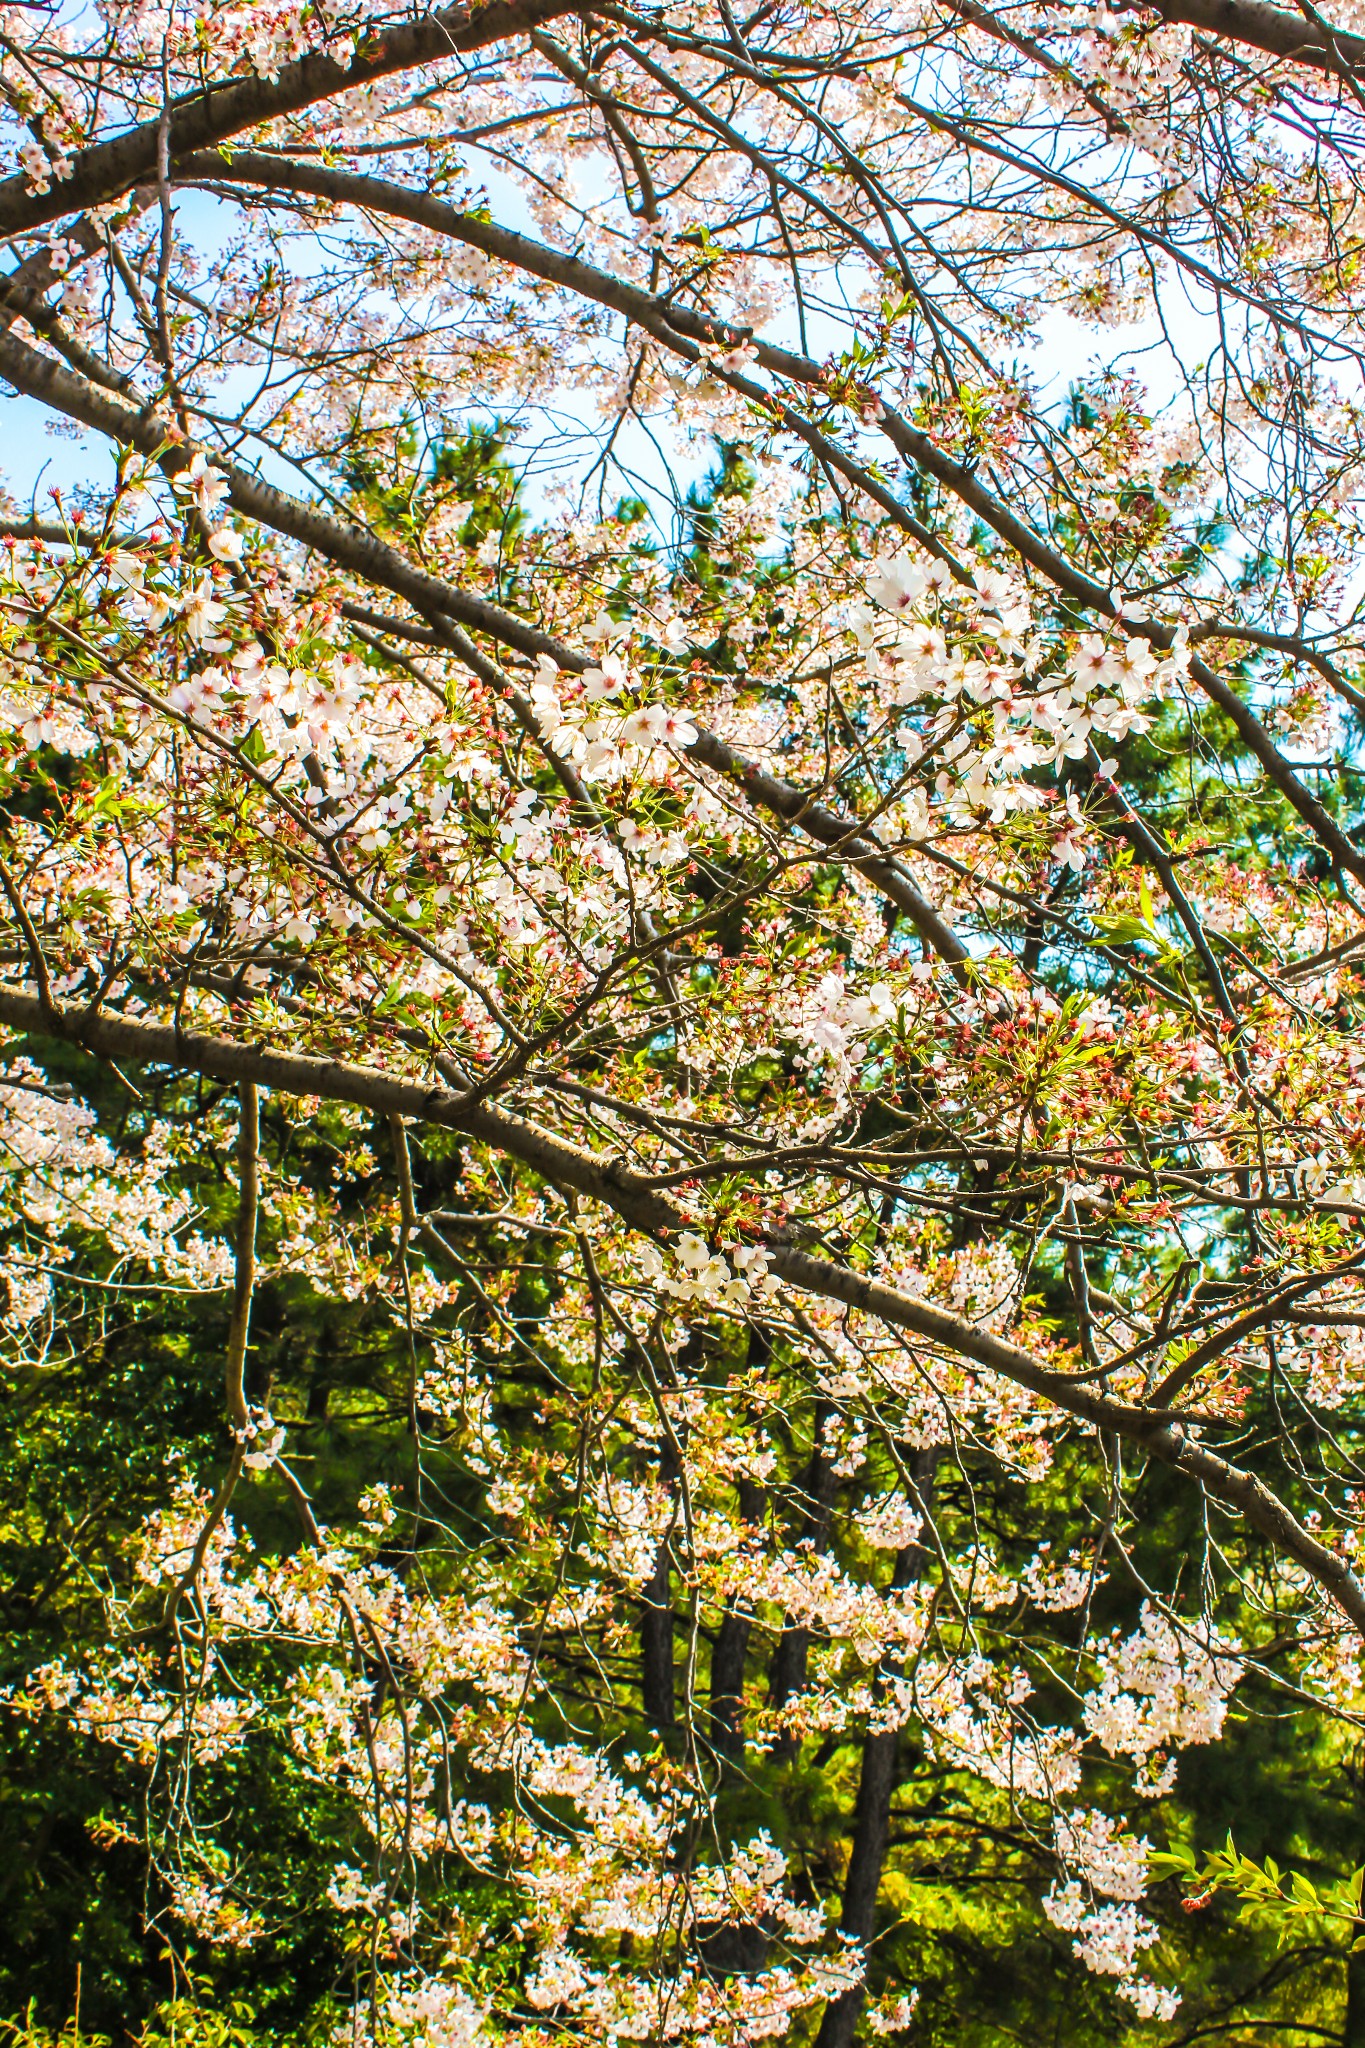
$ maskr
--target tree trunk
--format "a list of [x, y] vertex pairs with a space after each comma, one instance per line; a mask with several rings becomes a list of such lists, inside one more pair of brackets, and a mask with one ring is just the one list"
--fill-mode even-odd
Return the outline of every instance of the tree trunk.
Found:
[[[752, 1626], [741, 1602], [732, 1597], [727, 1601], [711, 1659], [711, 1738], [719, 1755], [734, 1758], [743, 1753], [742, 1709], [745, 1661]], [[765, 1490], [745, 1474], [737, 1479], [738, 1506], [745, 1523], [757, 1523], [763, 1514]], [[761, 1325], [750, 1324], [746, 1362], [748, 1372], [767, 1365], [771, 1357], [771, 1340]]]
[[[674, 1655], [674, 1616], [671, 1599], [672, 1533], [676, 1520], [676, 1496], [681, 1467], [673, 1441], [664, 1433], [658, 1444], [659, 1483], [675, 1497], [675, 1515], [661, 1538], [651, 1575], [642, 1590], [640, 1632], [642, 1705], [645, 1718], [661, 1732], [676, 1726]], [[702, 1361], [702, 1337], [699, 1329], [692, 1329], [669, 1371], [675, 1386], [677, 1373], [690, 1374]]]
[[[900, 1730], [871, 1733], [864, 1739], [850, 1858], [842, 1896], [840, 1929], [866, 1946], [875, 1933], [876, 1909], [890, 1829], [891, 1802], [900, 1780], [898, 1765]], [[850, 2048], [867, 1992], [860, 1984], [827, 2003], [815, 2048]], [[923, 1571], [928, 1553], [922, 1544], [913, 1544], [899, 1551], [889, 1590], [896, 1593], [915, 1583]], [[911, 1467], [915, 1489], [926, 1514], [930, 1508], [938, 1448], [918, 1452]]]
[[[827, 1548], [836, 1479], [823, 1450], [823, 1435], [831, 1413], [828, 1403], [820, 1402], [816, 1407], [812, 1453], [801, 1491], [801, 1518], [796, 1539], [821, 1552]], [[810, 1631], [799, 1625], [785, 1628], [774, 1654], [770, 1678], [770, 1696], [773, 1705], [780, 1708], [803, 1689], [806, 1679]], [[777, 1750], [789, 1754], [796, 1745], [784, 1737]]]
[[[711, 1737], [717, 1753], [734, 1758], [743, 1751], [742, 1710], [744, 1672], [751, 1622], [741, 1603], [731, 1596], [722, 1618], [711, 1659]], [[752, 1480], [742, 1477], [738, 1484], [740, 1510], [745, 1521], [755, 1522], [763, 1511], [763, 1490]]]
[[[853, 1841], [842, 1901], [840, 1928], [866, 1945], [874, 1931], [876, 1907], [889, 1832], [890, 1804], [898, 1781], [897, 1762], [899, 1731], [888, 1731], [865, 1737], [854, 1821]], [[817, 2039], [817, 2048], [850, 2048], [865, 1997], [862, 1985], [849, 1989], [827, 2004]]]
[[[645, 1718], [658, 1730], [672, 1729], [676, 1720], [674, 1673], [674, 1618], [671, 1600], [671, 1553], [672, 1525], [661, 1538], [652, 1574], [643, 1589], [640, 1634], [642, 1701]], [[662, 1485], [675, 1490], [679, 1474], [678, 1463], [671, 1444], [665, 1438], [659, 1446], [659, 1474]]]
[[1365, 1953], [1348, 1955], [1346, 1962], [1346, 1995], [1344, 2027], [1342, 2037], [1343, 2048], [1365, 2048]]

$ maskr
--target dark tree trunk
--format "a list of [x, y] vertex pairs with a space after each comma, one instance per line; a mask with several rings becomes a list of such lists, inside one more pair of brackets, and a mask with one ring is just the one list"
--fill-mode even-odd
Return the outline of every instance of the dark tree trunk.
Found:
[[774, 1655], [771, 1678], [771, 1699], [775, 1708], [784, 1706], [801, 1691], [806, 1681], [809, 1643], [809, 1630], [800, 1626], [790, 1626], [784, 1630]]
[[[1345, 1959], [1345, 2001], [1343, 2019], [1342, 2048], [1365, 2048], [1365, 1951], [1358, 1953], [1348, 1953]], [[1365, 1776], [1362, 1772], [1362, 1758], [1358, 1752], [1344, 1778], [1359, 1802], [1365, 1789]], [[1358, 1921], [1351, 1931], [1353, 1936], [1365, 1935], [1365, 1925]]]
[[1346, 1963], [1346, 1995], [1344, 2028], [1342, 2038], [1343, 2048], [1365, 2048], [1365, 1952], [1348, 1955]]
[[[671, 1525], [660, 1542], [652, 1574], [643, 1590], [640, 1629], [642, 1700], [645, 1718], [660, 1731], [671, 1729], [676, 1721], [674, 1674], [674, 1618], [671, 1599]], [[677, 1486], [678, 1463], [671, 1444], [665, 1439], [659, 1448], [659, 1470], [661, 1482], [671, 1490]]]
[[[841, 1902], [841, 1930], [866, 1945], [875, 1933], [877, 1903], [889, 1836], [892, 1798], [899, 1784], [900, 1730], [871, 1733], [864, 1739], [850, 1858]], [[850, 2048], [865, 1999], [865, 1989], [860, 1985], [831, 2000], [826, 2006], [815, 2048]], [[917, 1543], [899, 1551], [889, 1590], [897, 1592], [914, 1583], [923, 1571], [928, 1552]], [[916, 1454], [911, 1475], [923, 1509], [930, 1510], [937, 1449], [931, 1448]]]
[[[800, 1522], [795, 1538], [807, 1542], [818, 1552], [827, 1549], [836, 1479], [823, 1449], [823, 1436], [832, 1410], [822, 1401], [816, 1408], [812, 1453], [800, 1494]], [[780, 1637], [773, 1659], [770, 1677], [770, 1695], [773, 1706], [782, 1707], [805, 1686], [810, 1633], [804, 1626], [788, 1626]], [[789, 1753], [793, 1745], [785, 1738], [778, 1749]]]
[[[645, 1718], [661, 1732], [676, 1726], [674, 1655], [674, 1617], [671, 1594], [672, 1536], [676, 1515], [661, 1539], [651, 1575], [641, 1592], [640, 1640], [642, 1702]], [[665, 1433], [658, 1445], [659, 1482], [676, 1498], [680, 1467], [673, 1441]], [[671, 1370], [686, 1377], [700, 1364], [702, 1353], [701, 1331], [691, 1330]]]
[[[897, 1757], [901, 1732], [893, 1731], [869, 1735], [864, 1741], [850, 1860], [842, 1900], [840, 1928], [865, 1943], [871, 1940], [889, 1830], [891, 1801], [898, 1782]], [[817, 2039], [817, 2048], [850, 2048], [865, 1997], [862, 1985], [849, 1989], [827, 2004]]]
[[[711, 1659], [711, 1732], [713, 1745], [720, 1754], [733, 1757], [743, 1752], [742, 1711], [744, 1670], [752, 1624], [741, 1603], [733, 1597], [726, 1604]], [[763, 1490], [753, 1481], [742, 1477], [738, 1486], [740, 1511], [746, 1521], [757, 1521], [763, 1509]]]
[[[742, 1603], [733, 1597], [727, 1601], [713, 1651], [711, 1663], [711, 1736], [718, 1754], [733, 1758], [743, 1753], [742, 1709], [744, 1673], [751, 1623]], [[764, 1489], [749, 1477], [741, 1475], [737, 1481], [738, 1503], [742, 1519], [752, 1525], [762, 1518], [765, 1500]], [[746, 1363], [749, 1372], [767, 1365], [771, 1356], [771, 1341], [761, 1325], [750, 1324]]]
[[711, 1740], [718, 1753], [732, 1757], [739, 1754], [743, 1747], [740, 1722], [745, 1662], [751, 1624], [732, 1598], [728, 1601], [718, 1632], [711, 1663]]

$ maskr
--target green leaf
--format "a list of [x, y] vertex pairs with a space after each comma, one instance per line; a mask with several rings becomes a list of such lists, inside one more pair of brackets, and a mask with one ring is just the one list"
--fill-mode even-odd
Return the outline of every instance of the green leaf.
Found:
[[1095, 915], [1093, 921], [1097, 929], [1098, 936], [1095, 942], [1107, 944], [1130, 944], [1144, 941], [1151, 943], [1158, 937], [1144, 921], [1127, 913]]
[[1155, 933], [1155, 915], [1149, 887], [1145, 877], [1139, 877], [1139, 898], [1143, 922], [1149, 932]]

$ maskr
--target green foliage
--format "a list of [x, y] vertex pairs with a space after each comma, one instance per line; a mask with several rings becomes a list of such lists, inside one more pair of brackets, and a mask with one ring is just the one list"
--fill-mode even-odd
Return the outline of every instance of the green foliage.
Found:
[[[0, 1744], [0, 1894], [7, 1917], [0, 1986], [12, 2048], [240, 2048], [319, 2035], [356, 1959], [320, 1904], [336, 1863], [365, 1857], [344, 1803], [302, 1769], [274, 1726], [206, 1774], [211, 1806], [230, 1818], [233, 1853], [278, 1905], [262, 1948], [166, 1956], [166, 1884], [137, 1843], [141, 1778], [116, 1752], [4, 1711]], [[60, 1369], [15, 1376], [0, 1415], [0, 1682], [12, 1688], [49, 1657], [78, 1658], [106, 1635], [110, 1606], [130, 1592], [121, 1556], [129, 1536], [165, 1496], [168, 1467], [212, 1483], [221, 1461], [221, 1371], [227, 1300], [150, 1295], [91, 1317]], [[1354, 1754], [1338, 1729], [1286, 1716], [1271, 1684], [1245, 1683], [1226, 1744], [1182, 1757], [1176, 1788], [1152, 1807], [1153, 1872], [1179, 1880], [1187, 1897], [1157, 1896], [1162, 1977], [1180, 1984], [1193, 2037], [1231, 2012], [1257, 2029], [1338, 2033], [1347, 1989], [1343, 1940], [1360, 1922], [1362, 1872], [1353, 1868], [1362, 1805]], [[916, 1987], [915, 2048], [1085, 2048], [1153, 2039], [1036, 1910], [1057, 1866], [1020, 1804], [958, 1761], [930, 1755], [912, 1727], [903, 1734], [872, 1989]], [[358, 1497], [377, 1479], [390, 1483], [401, 1514], [382, 1555], [405, 1575], [456, 1584], [461, 1562], [505, 1542], [452, 1432], [423, 1443], [423, 1509], [416, 1506], [407, 1392], [412, 1360], [387, 1316], [286, 1279], [264, 1282], [256, 1299], [248, 1392], [284, 1422], [320, 1521], [353, 1525]], [[563, 1421], [546, 1422], [558, 1396], [590, 1398], [582, 1362], [559, 1355], [550, 1336], [562, 1290], [554, 1264], [528, 1261], [494, 1319], [479, 1280], [507, 1260], [506, 1240], [485, 1231], [463, 1243], [465, 1282], [447, 1319], [497, 1377], [496, 1428], [571, 1466], [575, 1443]], [[754, 1759], [722, 1776], [717, 1824], [737, 1840], [762, 1827], [798, 1868], [809, 1900], [835, 1900], [845, 1875], [861, 1757], [857, 1737], [842, 1733]], [[962, 1441], [937, 1474], [937, 1518], [947, 1544], [986, 1532], [1006, 1573], [1020, 1574], [1046, 1526], [1058, 1549], [1101, 1552], [1107, 1538], [1089, 1450], [1063, 1440], [1047, 1480], [1027, 1482]], [[1236, 786], [1236, 737], [1217, 713], [1178, 723], [1176, 712], [1127, 749], [1126, 784], [1165, 819], [1184, 859], [1216, 850], [1225, 825], [1265, 845], [1300, 846], [1301, 824], [1272, 790], [1250, 802]], [[349, 477], [358, 507], [375, 528], [418, 541], [441, 506], [468, 506], [450, 540], [466, 549], [524, 528], [504, 430], [477, 426], [423, 460], [414, 431], [383, 461], [361, 449]], [[265, 1113], [266, 1156], [304, 1186], [328, 1189], [357, 1234], [383, 1191], [384, 1130], [320, 1110], [299, 1118], [276, 1099]], [[1129, 1561], [1139, 1583], [1197, 1588], [1202, 1576], [1255, 1577], [1263, 1553], [1241, 1532], [1231, 1570], [1212, 1552], [1199, 1498], [1153, 1463], [1132, 1483]], [[1203, 969], [1135, 872], [1136, 909], [1098, 914], [1079, 954], [1041, 951], [1037, 966], [1066, 1024], [1127, 947], [1167, 986], [1198, 989]], [[726, 517], [747, 505], [758, 479], [745, 449], [724, 443], [711, 476], [693, 491], [675, 577], [708, 600], [717, 633], [707, 658], [731, 675], [743, 669], [729, 629]], [[1118, 1574], [1074, 1617], [1030, 1638], [1022, 1599], [1017, 1614], [1043, 1722], [1075, 1723], [1075, 1678], [1096, 1639], [1133, 1625], [1134, 1588]], [[233, 1186], [208, 1092], [167, 1082], [154, 1102], [199, 1139], [187, 1176], [216, 1226], [230, 1218]], [[483, 1963], [513, 1976], [517, 1950], [505, 1896], [434, 1858], [428, 1896], [493, 1932]], [[784, 1358], [776, 1491], [798, 1489], [816, 1431], [802, 1361]], [[287, 1556], [299, 1536], [280, 1482], [265, 1476], [240, 1495], [233, 1514], [262, 1553]], [[423, 1213], [468, 1206], [464, 1161], [453, 1139], [429, 1133], [415, 1162]], [[122, 1142], [136, 1138], [137, 1116], [116, 1080], [73, 1053], [70, 1066]], [[1040, 1315], [1065, 1328], [1070, 1296], [1060, 1247], [1040, 1247], [1035, 1274]], [[760, 568], [763, 630], [781, 644], [786, 563], [777, 555]], [[718, 1386], [742, 1368], [733, 1331], [707, 1330], [702, 1364]], [[836, 923], [841, 875], [832, 864], [813, 871], [810, 899]], [[1185, 1843], [1231, 1828], [1257, 1852], [1217, 1851], [1201, 1863]], [[780, 1061], [764, 1058], [744, 1084], [749, 1093], [794, 1085]], [[419, 1009], [398, 977], [374, 1014], [416, 1021]], [[1190, 1905], [1217, 1911], [1221, 1901], [1239, 1908], [1217, 1944]], [[1096, 1783], [1122, 1803], [1126, 1768], [1099, 1762]], [[545, 1555], [526, 1556], [527, 1606], [544, 1592]], [[739, 912], [716, 928], [725, 957], [743, 950]], [[267, 1695], [284, 1675], [264, 1654], [248, 1676]], [[1151, 1256], [1138, 1238], [1113, 1252], [1116, 1273]], [[857, 1535], [835, 1531], [835, 1560], [855, 1560]], [[1246, 1238], [1227, 1220], [1227, 1260], [1246, 1255]], [[616, 520], [633, 531], [644, 508], [623, 498]], [[1278, 1858], [1292, 1855], [1316, 1873], [1283, 1875]], [[720, 979], [709, 963], [695, 977], [700, 992]], [[589, 1726], [595, 1710], [586, 1691], [574, 1711]], [[68, 2018], [80, 1980], [86, 2022]], [[453, 1546], [428, 1541], [438, 1519]], [[699, 897], [722, 886], [700, 873]]]
[[1352, 1932], [1362, 1925], [1362, 1890], [1365, 1886], [1365, 1867], [1358, 1868], [1347, 1878], [1318, 1885], [1300, 1871], [1282, 1872], [1276, 1859], [1268, 1854], [1261, 1863], [1237, 1850], [1230, 1832], [1224, 1850], [1208, 1852], [1201, 1866], [1193, 1849], [1183, 1843], [1151, 1856], [1151, 1867], [1158, 1876], [1176, 1875], [1186, 1887], [1188, 1907], [1198, 1910], [1220, 1892], [1240, 1900], [1239, 1920], [1271, 1929], [1282, 1947], [1308, 1922], [1326, 1922], [1352, 1933], [1351, 1952], [1365, 1951], [1365, 1938]]
[[[238, 1998], [215, 2001], [210, 1985], [202, 1986], [204, 1995], [175, 1997], [158, 2004], [134, 2036], [127, 2036], [131, 2048], [263, 2048], [280, 2038], [273, 2030], [259, 2025], [252, 2005]], [[88, 2029], [76, 2013], [55, 2029], [42, 2023], [32, 2004], [20, 2020], [0, 2021], [0, 2048], [116, 2048], [113, 2036]], [[298, 2045], [322, 2037], [312, 2026], [290, 2036]]]

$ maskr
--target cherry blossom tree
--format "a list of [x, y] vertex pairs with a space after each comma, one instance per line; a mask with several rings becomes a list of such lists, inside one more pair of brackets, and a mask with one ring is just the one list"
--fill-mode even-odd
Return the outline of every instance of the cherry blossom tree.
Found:
[[[181, 1983], [198, 1955], [267, 1956], [288, 1914], [222, 1790], [250, 1754], [325, 1797], [341, 1843], [312, 1888], [340, 1958], [325, 2021], [337, 2042], [759, 2041], [948, 2038], [889, 1944], [916, 1862], [896, 1820], [917, 1769], [975, 1785], [982, 1833], [1024, 1845], [1035, 1924], [1134, 2027], [1181, 2028], [1181, 1954], [1148, 1893], [1184, 1750], [1225, 1740], [1246, 1687], [1343, 1744], [1361, 1716], [1365, 1119], [1360, 194], [1365, 23], [1245, 0], [1088, 8], [1051, 1], [573, 7], [551, 0], [436, 11], [110, 2], [5, 15], [0, 376], [90, 452], [83, 486], [6, 504], [0, 565], [4, 1339], [15, 1387], [40, 1389], [156, 1298], [220, 1302], [218, 1442], [164, 1461], [159, 1496], [102, 1569], [100, 1633], [22, 1673], [8, 1711], [105, 1746], [126, 1770], [152, 1921]], [[364, 1474], [325, 1472], [308, 1388], [264, 1370], [262, 1295], [363, 1326], [394, 1427]], [[838, 1814], [823, 1862], [805, 1856], [795, 1788], [821, 1781]], [[1152, 1573], [1144, 1530], [1159, 1512], [1192, 1532]], [[1365, 2039], [1365, 1987], [1337, 1948], [1349, 2040]]]

